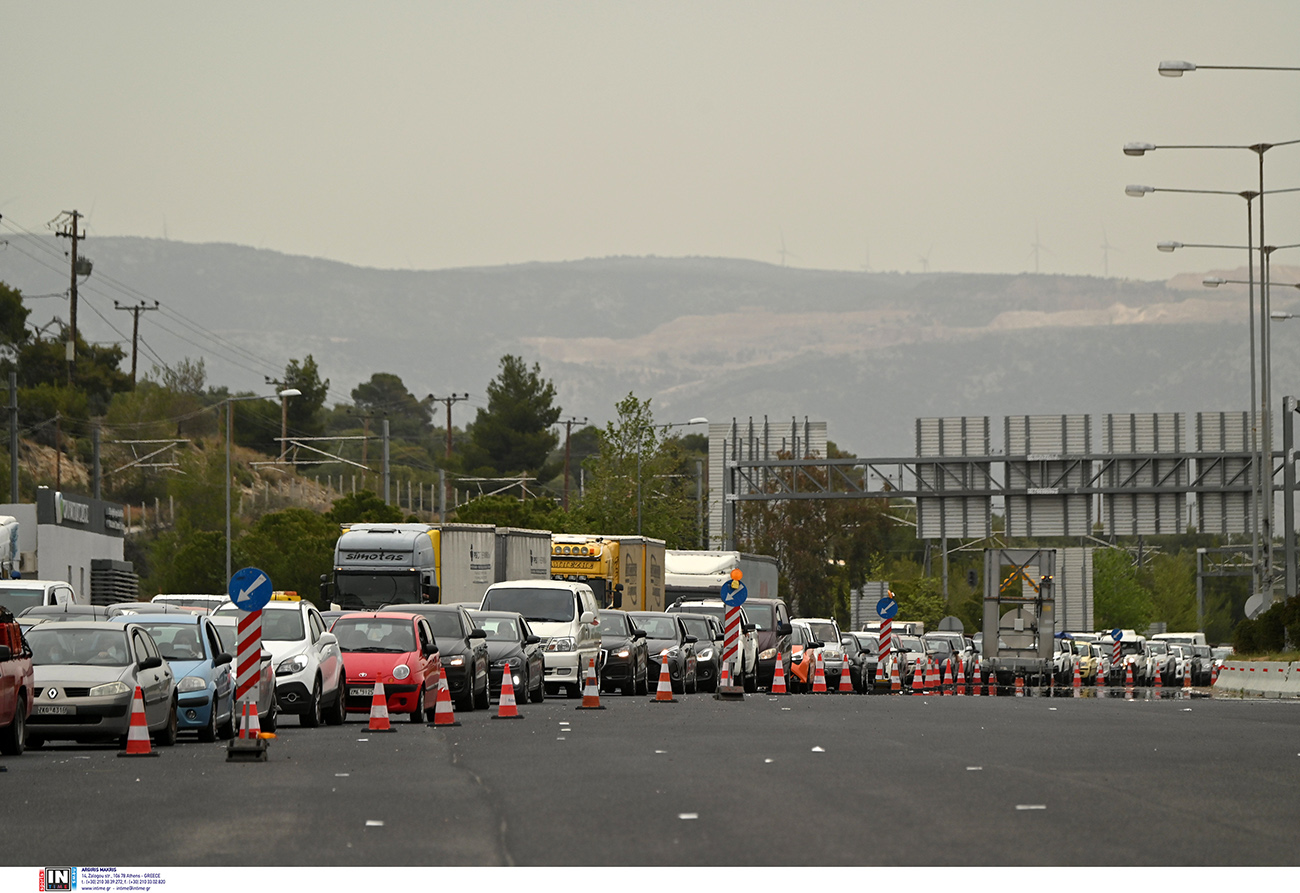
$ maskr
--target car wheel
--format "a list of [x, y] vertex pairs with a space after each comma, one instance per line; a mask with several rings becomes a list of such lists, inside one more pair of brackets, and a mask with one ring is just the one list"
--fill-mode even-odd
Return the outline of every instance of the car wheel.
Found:
[[581, 684], [575, 683], [566, 686], [566, 693], [568, 698], [573, 699], [582, 698], [582, 688]]
[[635, 695], [647, 695], [649, 685], [648, 680], [649, 672], [647, 663], [642, 664], [642, 671], [640, 681], [635, 683]]
[[455, 708], [463, 712], [473, 712], [475, 708], [475, 699], [472, 685], [468, 685], [465, 693], [457, 698], [455, 704]]
[[631, 670], [629, 678], [621, 687], [622, 696], [634, 696], [636, 693], [636, 685], [634, 668], [630, 668]]
[[528, 695], [529, 699], [532, 703], [541, 703], [544, 699], [546, 694], [544, 682], [539, 678], [534, 690], [530, 691]]
[[306, 709], [299, 717], [300, 725], [304, 727], [313, 728], [319, 727], [323, 722], [322, 707], [321, 682], [318, 677], [314, 682], [311, 696]]
[[756, 669], [751, 669], [750, 673], [743, 678], [743, 690], [747, 693], [754, 693], [758, 690]]
[[490, 690], [486, 672], [485, 672], [482, 691], [480, 696], [476, 699], [475, 708], [485, 710], [490, 709]]
[[236, 722], [237, 724], [237, 705], [232, 691], [230, 705], [229, 716], [225, 722], [220, 725], [217, 731], [218, 736], [225, 741], [234, 738], [237, 733]]
[[697, 674], [693, 673], [688, 679], [684, 681], [684, 693], [691, 694], [697, 693], [698, 689], [698, 678]]
[[262, 730], [273, 733], [277, 731], [278, 721], [280, 711], [278, 701], [273, 692], [271, 700], [271, 706], [268, 711], [266, 720], [260, 724]]
[[198, 730], [198, 737], [199, 741], [206, 743], [216, 742], [218, 734], [217, 712], [218, 708], [215, 697], [211, 706], [209, 720], [206, 726]]
[[26, 696], [24, 692], [18, 695], [13, 719], [9, 726], [0, 733], [0, 753], [7, 755], [22, 755], [25, 746]]
[[178, 709], [176, 701], [174, 697], [171, 702], [167, 724], [164, 727], [156, 736], [157, 745], [164, 747], [174, 746], [177, 740], [178, 728]]
[[410, 722], [421, 723], [427, 721], [425, 717], [425, 693], [422, 686], [418, 693], [415, 707], [411, 714]]
[[346, 709], [344, 700], [345, 694], [345, 679], [340, 677], [335, 692], [335, 696], [329, 707], [322, 711], [323, 720], [329, 725], [335, 726], [344, 724], [346, 717]]

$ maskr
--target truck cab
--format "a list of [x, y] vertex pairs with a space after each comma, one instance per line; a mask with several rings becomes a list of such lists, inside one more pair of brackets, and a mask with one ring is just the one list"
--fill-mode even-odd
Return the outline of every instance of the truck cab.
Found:
[[28, 608], [35, 606], [79, 604], [86, 602], [78, 598], [71, 584], [55, 580], [41, 580], [11, 579], [0, 581], [0, 607], [8, 608], [10, 612], [16, 615]]

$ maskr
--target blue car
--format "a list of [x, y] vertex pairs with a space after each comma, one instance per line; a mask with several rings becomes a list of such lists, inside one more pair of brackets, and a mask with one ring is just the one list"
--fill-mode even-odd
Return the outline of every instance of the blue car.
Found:
[[132, 623], [146, 628], [173, 670], [178, 698], [178, 725], [181, 730], [196, 730], [200, 741], [213, 742], [219, 737], [228, 739], [236, 734], [236, 713], [234, 698], [233, 656], [223, 650], [220, 637], [207, 615], [172, 613], [159, 614], [128, 614], [113, 618], [115, 622]]

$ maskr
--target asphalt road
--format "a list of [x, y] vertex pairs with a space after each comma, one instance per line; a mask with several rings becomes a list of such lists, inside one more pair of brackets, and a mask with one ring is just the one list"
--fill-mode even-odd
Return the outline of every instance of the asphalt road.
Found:
[[392, 734], [368, 733], [363, 720], [312, 730], [284, 721], [266, 764], [227, 763], [224, 745], [183, 741], [154, 759], [118, 759], [115, 749], [56, 744], [3, 762], [0, 788], [7, 796], [5, 864], [18, 865], [558, 865], [1295, 865], [1300, 813], [1300, 703], [1214, 699], [1147, 699], [1135, 698], [748, 696], [742, 704], [686, 695], [673, 705], [606, 695], [601, 711], [581, 711], [568, 699], [521, 706], [522, 721], [496, 720], [484, 712], [458, 715], [460, 728], [438, 729], [398, 721]]

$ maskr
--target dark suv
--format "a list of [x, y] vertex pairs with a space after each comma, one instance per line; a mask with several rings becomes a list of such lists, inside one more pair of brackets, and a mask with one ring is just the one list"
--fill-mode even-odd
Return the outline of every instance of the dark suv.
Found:
[[782, 659], [784, 676], [789, 680], [791, 655], [790, 636], [791, 629], [789, 612], [784, 602], [779, 599], [748, 598], [744, 604], [749, 621], [755, 625], [758, 638], [757, 685], [762, 688], [770, 688], [774, 675], [776, 659]]

